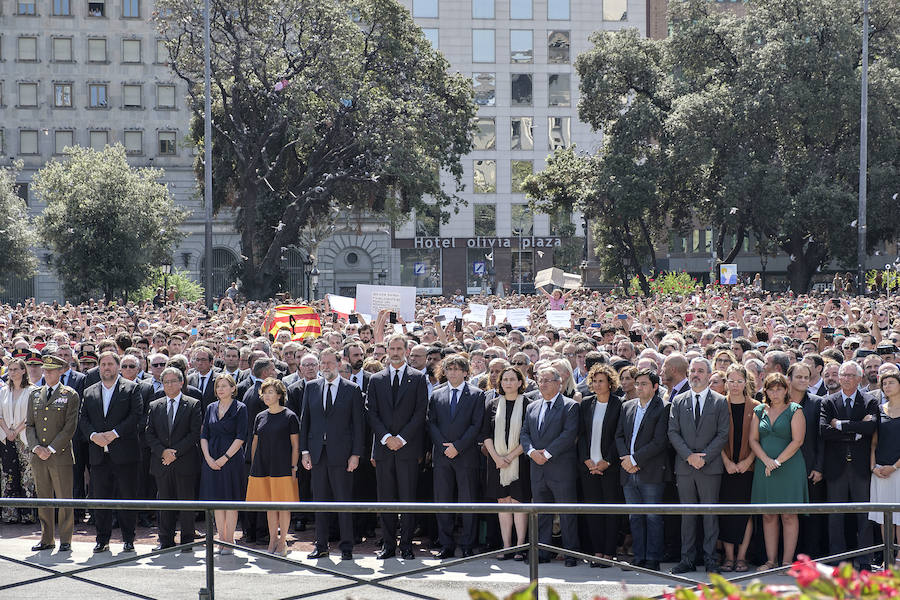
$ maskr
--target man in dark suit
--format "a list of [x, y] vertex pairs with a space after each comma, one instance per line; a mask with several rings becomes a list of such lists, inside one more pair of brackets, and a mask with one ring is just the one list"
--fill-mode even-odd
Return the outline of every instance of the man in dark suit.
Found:
[[[870, 461], [872, 437], [877, 428], [879, 417], [879, 406], [872, 396], [857, 389], [864, 371], [856, 362], [848, 361], [840, 366], [839, 374], [841, 390], [824, 398], [821, 404], [820, 430], [824, 443], [824, 474], [828, 502], [868, 502], [870, 498]], [[845, 515], [839, 513], [828, 515], [829, 554], [838, 554], [853, 546], [845, 537], [844, 523]], [[870, 546], [872, 542], [872, 531], [866, 513], [861, 513], [857, 515], [858, 547]], [[861, 568], [867, 568], [872, 556], [862, 556], [857, 559]]]
[[[822, 376], [825, 364], [822, 355], [815, 353], [809, 353], [803, 356], [802, 362], [808, 365], [811, 371], [810, 378], [810, 382], [808, 386], [808, 392], [812, 395], [823, 397], [828, 396], [827, 387]], [[816, 423], [819, 421], [816, 418]]]
[[208, 348], [201, 346], [193, 349], [191, 356], [191, 360], [192, 366], [197, 370], [188, 376], [188, 385], [193, 387], [200, 391], [200, 395], [198, 398], [201, 402], [201, 414], [205, 414], [206, 407], [216, 400], [214, 387], [215, 379], [221, 372], [221, 370], [213, 366], [214, 353]]
[[[649, 369], [641, 369], [635, 377], [635, 390], [639, 396], [624, 403], [616, 434], [616, 449], [622, 462], [621, 479], [626, 502], [630, 504], [662, 504], [665, 482], [671, 478], [667, 431], [670, 405], [658, 396], [659, 379], [656, 373]], [[661, 515], [647, 515], [631, 514], [629, 518], [633, 540], [634, 565], [658, 570], [663, 556], [663, 519]]]
[[[458, 491], [457, 498], [461, 503], [478, 501], [479, 452], [477, 443], [483, 424], [485, 406], [484, 392], [465, 383], [469, 373], [468, 359], [460, 355], [450, 355], [442, 361], [443, 372], [447, 379], [447, 385], [433, 391], [428, 405], [427, 422], [433, 445], [434, 491], [435, 503], [453, 503], [455, 487]], [[437, 558], [453, 558], [456, 546], [453, 533], [455, 519], [453, 514], [445, 513], [438, 515], [439, 538], [442, 550], [437, 554]], [[462, 517], [463, 530], [460, 541], [463, 557], [471, 556], [476, 539], [475, 514], [465, 513]]]
[[[668, 437], [676, 453], [674, 472], [680, 501], [686, 504], [700, 503], [717, 504], [724, 465], [720, 452], [727, 442], [730, 425], [730, 409], [725, 397], [708, 388], [712, 367], [706, 358], [695, 358], [690, 363], [689, 378], [691, 389], [675, 397], [670, 410], [668, 430]], [[696, 548], [696, 532], [698, 515], [683, 515], [682, 520], [681, 560], [672, 570], [673, 575], [694, 571], [694, 555]], [[718, 515], [703, 515], [703, 548], [706, 572], [718, 572], [715, 547], [718, 536]]]
[[[133, 382], [137, 387], [142, 400], [142, 416], [138, 428], [138, 434], [141, 452], [141, 459], [138, 482], [138, 499], [156, 499], [155, 481], [150, 474], [150, 449], [146, 442], [145, 434], [150, 405], [153, 399], [154, 393], [151, 379], [138, 379], [140, 364], [138, 356], [127, 354], [122, 357], [120, 365], [121, 377], [125, 380]], [[150, 527], [155, 516], [155, 511], [141, 511], [138, 516], [138, 524], [143, 527]]]
[[[179, 368], [166, 367], [160, 377], [163, 384], [164, 396], [151, 402], [146, 433], [146, 440], [151, 449], [151, 472], [156, 480], [159, 500], [193, 500], [196, 479], [200, 469], [199, 443], [202, 421], [199, 400], [186, 396], [181, 392], [185, 377]], [[161, 511], [159, 522], [159, 544], [156, 549], [162, 549], [174, 546], [176, 516], [173, 511]], [[179, 511], [181, 530], [181, 545], [194, 541], [194, 510]], [[191, 547], [183, 552], [192, 552]]]
[[666, 400], [671, 403], [677, 395], [684, 393], [690, 388], [690, 383], [688, 379], [688, 361], [682, 353], [673, 352], [666, 357], [663, 363], [661, 374], [661, 383], [666, 386], [669, 391], [669, 395]]
[[[354, 476], [353, 500], [359, 502], [371, 502], [377, 499], [377, 483], [375, 469], [372, 463], [372, 445], [373, 435], [370, 423], [366, 418], [364, 439], [368, 441], [364, 444], [364, 452], [360, 459], [360, 464]], [[365, 350], [360, 343], [352, 341], [344, 345], [342, 352], [344, 361], [349, 365], [350, 374], [348, 379], [360, 388], [364, 403], [371, 375], [363, 369]], [[370, 513], [353, 513], [354, 530], [359, 541], [364, 534], [368, 537], [374, 537], [378, 519], [376, 514]]]
[[[85, 390], [79, 426], [83, 435], [90, 441], [91, 497], [102, 499], [137, 499], [139, 470], [141, 457], [138, 430], [143, 414], [142, 398], [135, 384], [119, 377], [120, 357], [114, 351], [105, 351], [100, 356], [99, 365], [100, 381]], [[112, 525], [112, 515], [110, 510], [96, 510], [94, 519], [97, 531], [94, 553], [108, 551]], [[126, 552], [134, 551], [135, 521], [136, 517], [134, 511], [121, 511], [117, 513]]]
[[[375, 462], [377, 496], [378, 502], [415, 502], [419, 462], [423, 455], [426, 414], [428, 404], [426, 375], [406, 364], [406, 343], [403, 336], [395, 335], [388, 339], [387, 352], [390, 363], [387, 368], [371, 377], [367, 390], [366, 402], [369, 422], [374, 436], [372, 455]], [[392, 513], [381, 514], [383, 546], [377, 557], [383, 560], [395, 556], [397, 543], [397, 515]], [[402, 559], [413, 559], [412, 538], [416, 516], [411, 513], [402, 515], [400, 549]]]
[[[306, 384], [304, 390], [300, 431], [300, 446], [303, 467], [311, 472], [313, 499], [318, 502], [352, 502], [353, 477], [364, 449], [365, 414], [361, 392], [353, 383], [338, 376], [338, 358], [336, 352], [327, 347], [320, 355], [320, 370], [322, 377]], [[320, 511], [316, 516], [316, 532], [315, 549], [309, 556], [310, 560], [328, 556], [330, 514]], [[340, 547], [343, 560], [351, 560], [354, 542], [352, 513], [343, 512], [338, 515], [341, 536]]]
[[[554, 368], [543, 368], [535, 375], [541, 396], [528, 405], [520, 439], [525, 454], [531, 458], [530, 470], [533, 501], [537, 503], [573, 503], [577, 501], [576, 483], [577, 477], [576, 463], [577, 459], [576, 441], [579, 419], [579, 404], [561, 394], [562, 380], [560, 375]], [[579, 540], [576, 514], [562, 514], [560, 520], [563, 547], [576, 551], [579, 547]], [[546, 544], [551, 544], [553, 515], [542, 513], [539, 517], [539, 542]], [[564, 562], [567, 567], [577, 566], [577, 559], [568, 556]], [[550, 558], [545, 551], [539, 558], [540, 562], [549, 562]]]

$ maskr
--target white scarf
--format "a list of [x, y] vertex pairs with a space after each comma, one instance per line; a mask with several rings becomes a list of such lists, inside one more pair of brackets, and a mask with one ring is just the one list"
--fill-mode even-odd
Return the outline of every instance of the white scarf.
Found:
[[[0, 414], [8, 429], [15, 429], [25, 421], [27, 417], [28, 405], [28, 399], [32, 391], [36, 388], [29, 386], [20, 391], [17, 397], [13, 397], [12, 390], [8, 385], [0, 390]], [[24, 428], [19, 435], [22, 442], [27, 446], [27, 442]], [[5, 435], [0, 442], [5, 444], [6, 440]]]
[[[499, 394], [496, 412], [493, 443], [498, 454], [504, 456], [519, 445], [524, 403], [524, 399], [521, 394], [516, 398], [512, 413], [508, 437], [504, 438], [504, 433], [506, 417], [506, 398]], [[499, 475], [501, 485], [507, 486], [519, 478], [519, 462], [517, 457], [510, 465], [501, 469]]]

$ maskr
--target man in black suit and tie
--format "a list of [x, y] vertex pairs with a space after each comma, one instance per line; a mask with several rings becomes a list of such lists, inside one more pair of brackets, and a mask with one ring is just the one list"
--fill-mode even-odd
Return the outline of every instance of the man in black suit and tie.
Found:
[[[320, 353], [320, 370], [322, 377], [306, 384], [304, 389], [300, 430], [300, 446], [303, 467], [312, 474], [313, 500], [320, 502], [352, 502], [353, 473], [358, 468], [364, 445], [365, 414], [361, 392], [353, 383], [338, 376], [338, 358], [336, 352], [328, 348]], [[329, 513], [319, 512], [316, 516], [316, 531], [315, 550], [309, 555], [310, 559], [328, 557], [329, 525], [331, 520]], [[343, 560], [351, 560], [354, 541], [352, 513], [342, 512], [338, 517], [341, 538], [340, 545]]]
[[[139, 379], [137, 375], [140, 369], [140, 363], [137, 355], [127, 354], [121, 358], [120, 369], [122, 378], [135, 384], [137, 387], [142, 400], [142, 417], [138, 427], [138, 434], [141, 451], [141, 461], [138, 482], [138, 499], [155, 499], [156, 495], [155, 481], [150, 474], [150, 448], [146, 443], [145, 434], [150, 404], [152, 402], [154, 393], [151, 381]], [[143, 527], [150, 527], [155, 516], [155, 511], [140, 511], [138, 518], [138, 524]]]
[[201, 401], [201, 414], [205, 414], [206, 407], [216, 400], [214, 385], [215, 379], [221, 371], [213, 366], [214, 353], [208, 348], [201, 346], [193, 349], [191, 356], [191, 364], [197, 370], [188, 376], [188, 385], [193, 387], [200, 391], [200, 395], [198, 399]]
[[[120, 358], [114, 351], [106, 351], [100, 355], [99, 365], [100, 381], [85, 390], [79, 424], [82, 433], [91, 443], [89, 452], [91, 468], [91, 497], [101, 499], [133, 499], [137, 498], [141, 454], [138, 430], [143, 414], [142, 398], [135, 384], [119, 377]], [[110, 510], [96, 510], [94, 518], [97, 531], [94, 553], [108, 551], [112, 525], [112, 515]], [[121, 511], [117, 512], [126, 553], [134, 551], [135, 524], [136, 516], [134, 511]]]
[[[443, 372], [447, 379], [447, 384], [433, 391], [428, 406], [427, 418], [429, 431], [433, 442], [434, 500], [439, 503], [453, 503], [455, 486], [459, 503], [478, 501], [479, 453], [477, 442], [483, 424], [485, 407], [484, 392], [465, 383], [469, 373], [469, 360], [461, 355], [450, 355], [442, 361]], [[439, 539], [442, 549], [436, 556], [443, 559], [454, 557], [456, 545], [453, 534], [455, 515], [444, 513], [438, 515]], [[471, 556], [476, 539], [475, 514], [465, 513], [462, 517], [463, 530], [460, 542], [463, 557]]]
[[[689, 371], [690, 390], [675, 397], [670, 409], [668, 437], [676, 453], [674, 473], [680, 501], [685, 504], [701, 503], [714, 504], [718, 502], [721, 477], [724, 470], [721, 451], [727, 442], [730, 425], [730, 409], [725, 397], [708, 388], [712, 367], [706, 358], [696, 358], [691, 361]], [[682, 515], [681, 560], [672, 570], [673, 575], [694, 571], [694, 555], [696, 548], [696, 532], [698, 515]], [[718, 515], [703, 515], [703, 549], [706, 572], [719, 572], [716, 557], [716, 542], [718, 538]]]
[[[406, 343], [403, 335], [394, 335], [388, 338], [387, 353], [390, 363], [387, 368], [371, 377], [367, 390], [366, 402], [369, 421], [374, 439], [372, 454], [375, 464], [378, 502], [416, 502], [417, 480], [420, 460], [424, 451], [424, 434], [428, 401], [426, 394], [427, 382], [425, 374], [406, 364]], [[397, 514], [381, 514], [383, 546], [377, 557], [383, 560], [395, 556], [397, 541]], [[402, 514], [400, 549], [402, 559], [413, 559], [412, 541], [415, 519], [415, 514]]]
[[[862, 368], [857, 362], [849, 361], [842, 364], [839, 369], [840, 391], [824, 398], [821, 403], [820, 430], [824, 443], [824, 474], [828, 502], [868, 502], [870, 498], [870, 461], [872, 437], [877, 428], [879, 417], [879, 406], [872, 396], [857, 389], [864, 373]], [[847, 543], [844, 526], [845, 515], [838, 513], [828, 515], [829, 554], [838, 554], [853, 546]], [[872, 531], [866, 513], [859, 513], [857, 517], [858, 547], [870, 546], [872, 542]], [[858, 559], [860, 568], [867, 568], [872, 556], [862, 556]]]
[[[828, 395], [827, 387], [822, 375], [825, 365], [824, 359], [820, 354], [814, 353], [809, 353], [803, 356], [802, 362], [808, 365], [811, 371], [810, 380], [808, 387], [809, 394], [822, 398]], [[815, 422], [818, 423], [818, 418]]]
[[[544, 367], [536, 375], [540, 396], [528, 405], [520, 437], [524, 453], [532, 459], [530, 470], [533, 501], [537, 503], [573, 503], [577, 501], [576, 483], [577, 477], [577, 454], [576, 441], [579, 419], [579, 404], [561, 394], [562, 380], [560, 375], [554, 368]], [[563, 547], [574, 551], [580, 547], [577, 526], [577, 516], [573, 514], [562, 514], [560, 520]], [[551, 544], [553, 515], [542, 513], [539, 517], [539, 542], [546, 544]], [[564, 562], [567, 567], [577, 566], [577, 559], [568, 556]], [[549, 562], [550, 558], [543, 550], [538, 561]]]
[[[670, 452], [667, 434], [669, 413], [669, 404], [658, 396], [659, 379], [656, 373], [649, 369], [641, 369], [636, 375], [634, 384], [638, 397], [624, 403], [616, 434], [616, 447], [622, 463], [621, 480], [627, 504], [662, 504], [665, 482], [671, 478], [670, 465]], [[629, 519], [633, 540], [634, 565], [659, 571], [664, 550], [663, 537], [663, 519], [661, 515], [647, 515], [631, 514]]]
[[[151, 449], [151, 472], [156, 480], [159, 500], [193, 500], [196, 479], [200, 470], [199, 442], [202, 422], [199, 400], [186, 396], [182, 392], [184, 376], [181, 370], [175, 367], [166, 367], [160, 375], [164, 391], [164, 396], [151, 402], [146, 432], [146, 440]], [[176, 515], [174, 511], [161, 511], [159, 519], [159, 544], [155, 550], [168, 548], [174, 546]], [[185, 510], [178, 513], [181, 526], [181, 545], [194, 541], [194, 510]], [[192, 547], [183, 551], [192, 553]]]
[[685, 392], [691, 387], [688, 378], [688, 361], [682, 353], [673, 352], [666, 357], [663, 363], [661, 374], [661, 383], [666, 386], [669, 392], [668, 396], [666, 399], [670, 404], [677, 395]]

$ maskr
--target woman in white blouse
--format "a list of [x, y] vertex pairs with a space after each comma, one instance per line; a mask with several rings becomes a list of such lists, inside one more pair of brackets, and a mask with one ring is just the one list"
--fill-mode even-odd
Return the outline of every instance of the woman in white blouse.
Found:
[[[21, 359], [14, 359], [8, 364], [7, 377], [7, 385], [0, 389], [0, 448], [0, 464], [2, 464], [2, 478], [0, 478], [0, 496], [10, 498], [35, 497], [34, 481], [31, 469], [25, 434], [29, 395], [36, 388], [29, 383], [25, 362]], [[35, 523], [34, 509], [2, 508], [2, 519], [3, 523]]]

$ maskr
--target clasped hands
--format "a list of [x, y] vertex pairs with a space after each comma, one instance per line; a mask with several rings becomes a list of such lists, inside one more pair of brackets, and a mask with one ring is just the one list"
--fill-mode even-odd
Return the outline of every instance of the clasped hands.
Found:
[[105, 432], [98, 432], [94, 433], [91, 437], [91, 441], [92, 441], [99, 446], [104, 448], [107, 446], [118, 437], [115, 433], [111, 431]]
[[176, 451], [170, 448], [166, 449], [162, 452], [161, 461], [164, 466], [168, 466], [176, 460]]
[[34, 452], [40, 459], [45, 461], [49, 459], [52, 454], [48, 448], [44, 446], [37, 446], [34, 450]]
[[584, 462], [585, 466], [587, 467], [590, 474], [595, 475], [603, 475], [605, 471], [610, 465], [610, 463], [604, 460], [602, 460], [595, 462], [591, 459], [586, 459]]
[[385, 445], [389, 450], [396, 451], [402, 448], [404, 444], [397, 436], [389, 436], [385, 442]]
[[707, 453], [693, 453], [688, 456], [687, 461], [693, 467], [698, 470], [702, 469], [706, 463], [705, 457]]

